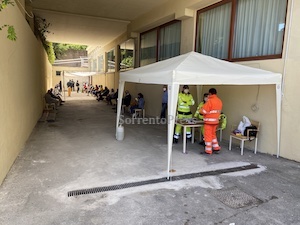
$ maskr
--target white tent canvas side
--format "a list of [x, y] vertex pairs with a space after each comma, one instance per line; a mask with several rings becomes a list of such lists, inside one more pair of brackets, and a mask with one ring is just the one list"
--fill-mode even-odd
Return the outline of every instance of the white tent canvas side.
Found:
[[[279, 157], [280, 135], [281, 101], [281, 89], [282, 75], [277, 73], [249, 67], [233, 63], [228, 62], [194, 52], [185, 54], [152, 64], [129, 71], [120, 73], [119, 91], [119, 99], [121, 99], [124, 88], [125, 82], [129, 82], [149, 84], [164, 84], [168, 85], [169, 96], [168, 105], [169, 108], [168, 113], [170, 118], [175, 118], [179, 88], [179, 85], [187, 84], [190, 85], [267, 85], [272, 84], [276, 85], [277, 134], [277, 157]], [[168, 179], [169, 177], [169, 173], [172, 150], [172, 138], [173, 134], [174, 120], [170, 120], [168, 127]], [[119, 126], [120, 120], [121, 101], [118, 102], [117, 121], [117, 127]]]

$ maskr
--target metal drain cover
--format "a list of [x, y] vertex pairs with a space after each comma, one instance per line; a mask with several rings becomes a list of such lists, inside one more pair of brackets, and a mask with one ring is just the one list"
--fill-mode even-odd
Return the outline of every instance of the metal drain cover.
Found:
[[103, 192], [118, 190], [123, 189], [140, 186], [159, 183], [189, 179], [200, 177], [211, 176], [216, 176], [222, 174], [234, 172], [247, 170], [254, 169], [258, 168], [256, 164], [251, 164], [249, 165], [231, 168], [215, 170], [213, 171], [208, 171], [196, 173], [186, 174], [182, 175], [174, 176], [169, 180], [167, 180], [166, 176], [165, 178], [161, 178], [149, 180], [134, 182], [129, 183], [125, 183], [117, 185], [108, 186], [92, 188], [76, 190], [68, 192], [68, 197], [73, 196], [83, 195], [87, 194]]
[[230, 188], [217, 190], [213, 190], [209, 192], [220, 201], [226, 205], [232, 208], [240, 208], [248, 206], [257, 205], [261, 204], [263, 202], [262, 201], [244, 192], [238, 188], [236, 187], [232, 187]]

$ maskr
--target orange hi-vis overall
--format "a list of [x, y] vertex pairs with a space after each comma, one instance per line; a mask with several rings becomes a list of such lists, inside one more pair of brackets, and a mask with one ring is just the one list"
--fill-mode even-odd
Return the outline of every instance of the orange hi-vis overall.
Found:
[[217, 140], [216, 134], [216, 130], [218, 126], [219, 122], [219, 117], [221, 113], [222, 107], [222, 101], [216, 96], [218, 95], [210, 95], [208, 100], [203, 106], [200, 110], [199, 112], [204, 115], [204, 132], [205, 148], [205, 152], [209, 154], [212, 154], [213, 150], [215, 151], [219, 151], [220, 147]]

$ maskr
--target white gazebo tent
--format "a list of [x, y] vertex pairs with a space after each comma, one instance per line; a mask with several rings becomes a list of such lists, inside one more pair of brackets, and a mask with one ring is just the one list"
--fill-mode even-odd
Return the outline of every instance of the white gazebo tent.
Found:
[[[268, 85], [272, 84], [276, 85], [276, 99], [277, 121], [277, 157], [279, 157], [280, 151], [280, 130], [281, 108], [281, 91], [282, 75], [280, 74], [249, 67], [221, 60], [194, 52], [185, 54], [162, 61], [145, 66], [129, 71], [120, 73], [118, 99], [122, 99], [125, 82], [141, 83], [146, 84], [161, 84], [168, 85], [168, 116], [169, 120], [168, 125], [168, 159], [167, 178], [169, 179], [169, 174], [172, 155], [172, 148], [174, 127], [179, 89], [179, 85], [264, 85]], [[117, 112], [116, 128], [121, 125], [120, 120], [121, 107], [122, 101], [118, 101]]]

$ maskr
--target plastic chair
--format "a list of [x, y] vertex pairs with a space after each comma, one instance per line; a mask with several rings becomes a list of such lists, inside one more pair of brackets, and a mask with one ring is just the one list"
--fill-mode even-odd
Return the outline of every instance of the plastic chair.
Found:
[[140, 117], [145, 118], [145, 109], [141, 109], [138, 108], [134, 109], [134, 114], [133, 112], [132, 118], [135, 118]]

